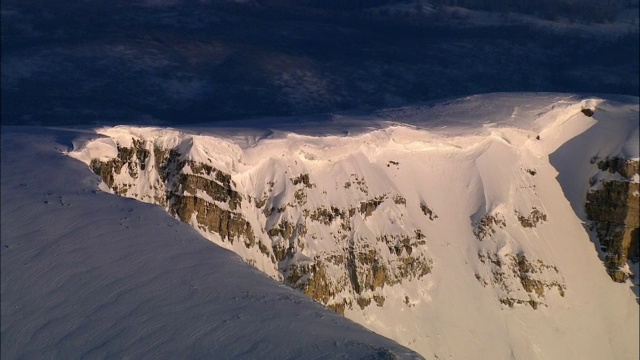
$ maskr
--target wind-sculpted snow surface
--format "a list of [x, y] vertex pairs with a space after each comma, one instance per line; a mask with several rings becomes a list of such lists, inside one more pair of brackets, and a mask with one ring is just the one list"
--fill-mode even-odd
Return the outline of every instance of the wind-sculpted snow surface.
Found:
[[[70, 155], [87, 163], [103, 180], [103, 190], [159, 205], [175, 217], [194, 226], [204, 237], [240, 255], [246, 262], [338, 312], [429, 357], [517, 359], [633, 359], [638, 355], [638, 306], [629, 281], [621, 284], [611, 282], [582, 223], [585, 200], [592, 163], [549, 162], [557, 154], [611, 156], [639, 157], [632, 149], [638, 149], [637, 137], [627, 135], [638, 131], [638, 98], [599, 99], [560, 94], [491, 94], [420, 106], [381, 111], [367, 116], [335, 116], [327, 121], [270, 120], [268, 128], [255, 123], [220, 124], [215, 127], [171, 129], [126, 126], [96, 129], [99, 135], [77, 144]], [[605, 132], [601, 141], [581, 147], [562, 148], [603, 120], [620, 130]]]
[[419, 359], [417, 354], [334, 313], [301, 294], [275, 282], [242, 261], [238, 256], [207, 241], [189, 226], [173, 219], [158, 207], [97, 191], [99, 179], [82, 164], [63, 155], [74, 139], [84, 138], [88, 134], [77, 131], [25, 128], [2, 128], [1, 235], [1, 359], [44, 358], [67, 359], [92, 358], [170, 359], [336, 359]]

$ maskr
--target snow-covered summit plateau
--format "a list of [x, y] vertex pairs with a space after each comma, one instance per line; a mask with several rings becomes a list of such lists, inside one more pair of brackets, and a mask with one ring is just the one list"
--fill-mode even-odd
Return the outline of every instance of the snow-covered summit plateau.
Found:
[[638, 355], [637, 253], [638, 249], [638, 97], [589, 97], [566, 94], [490, 94], [366, 114], [342, 115], [304, 119], [275, 119], [174, 129], [127, 126], [100, 128], [92, 132], [76, 132], [69, 155], [87, 164], [102, 180], [100, 189], [161, 207], [174, 217], [193, 226], [203, 237], [236, 253], [259, 270], [370, 329], [430, 358], [477, 359], [635, 359]]

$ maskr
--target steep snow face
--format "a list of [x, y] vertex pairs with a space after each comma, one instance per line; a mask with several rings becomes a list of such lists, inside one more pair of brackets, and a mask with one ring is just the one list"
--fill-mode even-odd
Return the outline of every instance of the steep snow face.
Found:
[[[571, 152], [580, 160], [585, 152], [609, 156], [638, 147], [636, 139], [620, 132], [607, 132], [603, 140], [585, 148], [564, 149], [564, 145], [604, 120], [628, 131], [638, 131], [638, 98], [607, 100], [566, 95], [496, 94], [460, 99], [441, 104], [388, 110], [361, 117], [335, 117], [328, 122], [272, 123], [270, 132], [254, 128], [169, 129], [128, 127], [98, 128], [99, 137], [77, 146], [70, 155], [87, 163], [114, 193], [161, 205], [176, 217], [195, 226], [206, 238], [239, 254], [248, 263], [377, 332], [430, 357], [518, 359], [635, 358], [638, 351], [638, 306], [628, 284], [612, 283], [574, 209], [583, 208], [591, 164], [571, 164]], [[562, 152], [566, 161], [549, 162], [549, 155]]]

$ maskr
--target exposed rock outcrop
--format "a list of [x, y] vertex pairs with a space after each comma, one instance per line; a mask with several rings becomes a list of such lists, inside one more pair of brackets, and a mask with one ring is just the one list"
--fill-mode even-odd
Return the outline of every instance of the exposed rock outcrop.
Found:
[[[190, 223], [195, 220], [199, 228], [219, 235], [223, 241], [227, 240], [232, 243], [242, 238], [248, 249], [256, 244], [256, 237], [251, 226], [241, 213], [237, 212], [243, 199], [241, 195], [234, 189], [235, 185], [229, 175], [207, 164], [200, 164], [193, 161], [183, 159], [181, 154], [176, 149], [165, 149], [149, 144], [143, 140], [133, 138], [131, 147], [117, 145], [118, 154], [116, 158], [105, 161], [94, 159], [90, 161], [90, 166], [116, 194], [135, 198], [160, 205], [184, 222]], [[150, 189], [137, 189], [147, 194], [130, 193], [136, 184], [134, 180], [138, 178], [142, 172], [146, 172], [149, 178], [156, 178]], [[153, 156], [154, 166], [149, 166], [148, 161]], [[122, 174], [127, 176], [117, 177]]]
[[[404, 232], [382, 234], [373, 239], [356, 236], [353, 226], [356, 217], [363, 221], [374, 214], [381, 206], [397, 206], [406, 211], [406, 200], [401, 194], [395, 194], [392, 201], [385, 204], [388, 194], [370, 196], [365, 179], [357, 174], [350, 174], [349, 179], [344, 185], [345, 190], [356, 191], [363, 200], [346, 207], [326, 206], [312, 206], [307, 203], [310, 192], [327, 193], [311, 181], [310, 173], [302, 173], [276, 185], [277, 181], [265, 181], [259, 194], [241, 193], [231, 175], [209, 164], [188, 159], [175, 148], [168, 148], [142, 140], [133, 138], [131, 146], [117, 145], [117, 157], [106, 160], [92, 159], [89, 166], [117, 194], [160, 205], [177, 218], [192, 225], [203, 232], [218, 235], [220, 241], [230, 244], [235, 250], [239, 246], [247, 250], [245, 261], [255, 266], [260, 263], [272, 265], [284, 283], [303, 292], [312, 298], [341, 313], [351, 309], [373, 306], [383, 307], [386, 299], [382, 292], [382, 288], [425, 277], [431, 272], [432, 261], [425, 251], [426, 237], [420, 229], [408, 229]], [[319, 251], [307, 245], [312, 242], [316, 243], [322, 235], [322, 241], [335, 243], [331, 251]], [[422, 210], [433, 221], [437, 216], [423, 203]], [[256, 229], [251, 222], [260, 224], [262, 228]]]
[[[427, 250], [429, 240], [424, 229], [437, 221], [438, 216], [425, 200], [420, 200], [419, 207], [422, 215], [417, 225], [402, 219], [413, 211], [404, 196], [394, 190], [373, 194], [362, 174], [350, 173], [345, 183], [335, 182], [335, 189], [353, 200], [349, 204], [323, 203], [328, 190], [313, 182], [314, 173], [298, 172], [294, 176], [275, 173], [271, 179], [242, 179], [242, 188], [237, 185], [232, 174], [214, 166], [212, 159], [193, 160], [180, 152], [186, 142], [174, 147], [133, 138], [129, 146], [117, 145], [117, 155], [111, 159], [92, 159], [89, 166], [117, 194], [160, 205], [177, 218], [192, 225], [214, 241], [237, 252], [250, 264], [340, 313], [350, 310], [364, 309], [370, 306], [384, 307], [389, 293], [386, 288], [421, 279], [431, 274], [433, 262]], [[487, 267], [475, 276], [484, 287], [491, 285], [498, 293], [498, 300], [511, 307], [517, 304], [527, 304], [535, 308], [544, 304], [550, 289], [557, 289], [562, 296], [566, 287], [556, 268], [539, 260], [530, 260], [523, 254], [498, 255], [494, 250], [477, 255]], [[507, 220], [502, 212], [492, 211], [473, 222], [473, 233], [478, 240], [493, 239], [499, 230], [507, 233]], [[515, 220], [509, 216], [509, 225], [534, 228], [548, 218], [539, 208], [532, 207], [525, 216], [516, 211]], [[405, 295], [405, 306], [411, 307], [420, 302]], [[388, 226], [377, 226], [379, 221], [388, 221]], [[623, 215], [615, 215], [607, 224]], [[608, 200], [612, 194], [603, 194]]]
[[381, 195], [370, 200], [363, 202], [360, 203], [360, 213], [363, 214], [365, 218], [372, 215], [372, 214], [377, 208], [377, 207], [383, 203], [386, 197], [386, 195]]
[[536, 227], [539, 223], [547, 220], [547, 215], [535, 207], [533, 207], [530, 212], [530, 214], [526, 217], [516, 212], [518, 220], [523, 227], [528, 228], [532, 228]]
[[432, 209], [427, 206], [424, 202], [421, 202], [420, 207], [422, 212], [427, 216], [428, 216], [429, 220], [433, 220], [432, 221], [438, 218], [438, 216], [434, 213]]
[[506, 227], [506, 221], [503, 216], [499, 212], [494, 214], [487, 214], [482, 217], [474, 226], [475, 227], [473, 232], [477, 239], [481, 241], [495, 234], [496, 232], [496, 228], [502, 228]]
[[640, 162], [636, 160], [631, 160], [618, 157], [601, 159], [592, 158], [592, 163], [596, 162], [600, 173], [591, 180], [592, 189], [587, 195], [585, 207], [586, 216], [590, 221], [590, 229], [594, 231], [604, 256], [605, 265], [608, 273], [614, 281], [623, 282], [627, 280], [631, 274], [627, 266], [627, 261], [638, 261], [640, 257], [639, 241], [640, 231], [640, 190], [638, 180]]
[[529, 305], [535, 310], [541, 305], [545, 305], [546, 297], [551, 290], [555, 289], [560, 296], [564, 298], [566, 287], [564, 280], [560, 275], [557, 267], [545, 263], [539, 259], [533, 260], [528, 259], [525, 254], [510, 254], [502, 255], [488, 251], [478, 253], [479, 260], [487, 266], [483, 274], [475, 273], [476, 279], [484, 286], [491, 284], [496, 288], [497, 294], [501, 303], [512, 307], [517, 304]]
[[194, 196], [176, 196], [172, 203], [171, 212], [184, 222], [191, 223], [194, 215], [197, 226], [210, 232], [219, 234], [223, 241], [228, 239], [232, 244], [234, 240], [244, 239], [247, 248], [254, 247], [256, 239], [250, 224], [244, 218], [241, 214], [226, 210], [213, 203]]

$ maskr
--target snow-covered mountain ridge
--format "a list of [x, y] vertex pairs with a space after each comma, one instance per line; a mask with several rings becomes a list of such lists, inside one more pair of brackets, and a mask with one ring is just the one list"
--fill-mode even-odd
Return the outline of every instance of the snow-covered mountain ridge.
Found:
[[[160, 205], [177, 218], [193, 225], [208, 239], [235, 252], [257, 268], [352, 319], [429, 357], [481, 358], [632, 358], [637, 352], [638, 307], [629, 287], [611, 282], [583, 226], [585, 199], [590, 180], [599, 170], [593, 161], [579, 161], [580, 157], [638, 159], [638, 98], [610, 100], [563, 95], [497, 94], [461, 99], [438, 105], [387, 110], [365, 117], [334, 117], [327, 122], [303, 122], [299, 124], [270, 124], [270, 131], [253, 128], [164, 129], [123, 126], [96, 130], [102, 136], [78, 145], [70, 155], [87, 163], [104, 181], [106, 191]], [[596, 131], [601, 140], [586, 147], [573, 146], [573, 141]], [[629, 176], [625, 182], [637, 186], [637, 177]], [[639, 196], [631, 190], [629, 204]]]
[[0, 285], [2, 320], [0, 324], [0, 358], [95, 359], [126, 358], [152, 359], [423, 359], [419, 355], [329, 310], [294, 290], [278, 283], [244, 262], [238, 255], [206, 240], [192, 227], [172, 218], [160, 207], [98, 191], [99, 178], [83, 164], [65, 155], [74, 140], [96, 135], [83, 130], [34, 127], [1, 127]]

